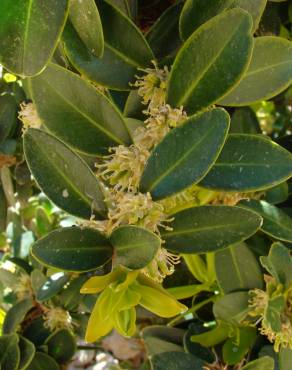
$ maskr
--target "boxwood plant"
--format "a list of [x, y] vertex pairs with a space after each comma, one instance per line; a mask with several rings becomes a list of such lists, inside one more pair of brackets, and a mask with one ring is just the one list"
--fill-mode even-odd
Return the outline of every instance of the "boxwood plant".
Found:
[[[292, 174], [291, 131], [285, 122], [278, 130], [268, 130], [260, 110], [274, 99], [291, 99], [290, 85], [292, 80], [291, 6], [286, 1], [248, 0], [125, 1], [107, 0], [1, 0], [0, 25], [0, 62], [3, 68], [0, 102], [2, 209], [3, 262], [0, 272], [3, 294], [3, 326], [0, 341], [0, 366], [2, 370], [63, 368], [74, 354], [76, 337], [97, 344], [114, 330], [124, 337], [142, 336], [148, 355], [142, 369], [197, 369], [288, 370], [292, 362], [292, 222], [289, 201]], [[146, 315], [154, 326], [144, 323]], [[10, 207], [6, 215], [6, 201]]]

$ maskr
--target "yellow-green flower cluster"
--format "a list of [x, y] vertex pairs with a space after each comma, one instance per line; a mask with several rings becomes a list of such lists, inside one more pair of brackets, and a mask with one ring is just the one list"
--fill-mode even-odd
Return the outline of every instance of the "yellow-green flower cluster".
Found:
[[71, 316], [69, 312], [60, 307], [50, 307], [45, 309], [45, 312], [43, 316], [44, 320], [44, 326], [48, 328], [52, 332], [56, 330], [65, 329], [72, 330], [74, 324]]
[[[251, 310], [249, 313], [250, 316], [254, 316], [258, 319], [256, 323], [260, 323], [260, 327], [259, 330], [261, 334], [267, 337], [270, 342], [274, 344], [274, 349], [277, 353], [282, 348], [288, 348], [292, 349], [292, 287], [285, 292], [281, 284], [276, 284], [273, 278], [267, 283], [267, 290], [265, 291], [258, 289], [250, 291], [251, 297], [249, 306]], [[273, 315], [269, 314], [267, 310], [271, 310], [271, 304], [272, 306]]]
[[42, 123], [40, 118], [38, 115], [35, 105], [32, 103], [26, 103], [22, 102], [20, 106], [21, 110], [18, 114], [18, 118], [20, 119], [23, 124], [23, 128], [24, 130], [31, 127], [34, 128], [40, 128]]
[[139, 305], [156, 314], [163, 318], [169, 318], [185, 311], [188, 308], [181, 304], [159, 285], [146, 277], [138, 271], [127, 271], [120, 267], [118, 267], [107, 275], [101, 276], [95, 276], [89, 279], [82, 287], [81, 293], [88, 294], [93, 294], [100, 293], [88, 323], [86, 335], [86, 341], [93, 342], [106, 335], [114, 328], [123, 336], [131, 336], [135, 334], [136, 330], [136, 311], [135, 307]]

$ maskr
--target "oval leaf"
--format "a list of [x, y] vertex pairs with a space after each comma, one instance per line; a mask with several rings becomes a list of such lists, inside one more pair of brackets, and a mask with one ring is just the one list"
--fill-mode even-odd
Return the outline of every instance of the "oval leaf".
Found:
[[41, 302], [49, 299], [53, 297], [62, 290], [65, 285], [66, 285], [70, 278], [71, 277], [67, 274], [62, 273], [64, 272], [59, 272], [50, 276], [44, 284], [40, 287], [36, 293], [36, 299]]
[[260, 226], [262, 221], [261, 217], [253, 212], [244, 213], [242, 208], [238, 207], [224, 206], [200, 206], [198, 207], [190, 208], [177, 213], [173, 215], [174, 219], [169, 225], [173, 230], [169, 231], [165, 230], [161, 230], [162, 239], [166, 241], [166, 248], [176, 252], [189, 254], [190, 253], [205, 253], [225, 248], [233, 244], [238, 243], [248, 238], [255, 233]]
[[249, 105], [257, 101], [270, 99], [284, 90], [291, 85], [292, 79], [292, 42], [283, 38], [270, 36], [256, 38], [251, 62], [247, 71], [240, 83], [226, 96], [217, 103], [228, 106], [238, 106]]
[[27, 369], [28, 370], [40, 370], [38, 369], [47, 370], [59, 370], [60, 368], [56, 361], [50, 356], [44, 353], [40, 352], [36, 352], [35, 356], [30, 364]]
[[99, 12], [96, 5], [94, 0], [70, 0], [69, 17], [75, 29], [84, 43], [91, 52], [93, 54], [97, 57], [102, 57], [104, 50], [104, 42], [103, 31], [100, 17]]
[[19, 365], [20, 359], [20, 351], [18, 345], [18, 335], [14, 333], [15, 334], [6, 335], [2, 335], [0, 338], [0, 366], [1, 370], [17, 370]]
[[3, 327], [2, 329], [4, 334], [8, 334], [12, 333], [17, 330], [18, 325], [22, 322], [29, 310], [33, 307], [33, 303], [31, 299], [29, 298], [28, 298], [18, 302], [10, 308], [6, 315], [3, 323]]
[[28, 129], [24, 136], [24, 149], [27, 162], [32, 173], [39, 186], [44, 192], [57, 206], [74, 215], [85, 218], [90, 218], [93, 211], [98, 219], [102, 219], [106, 213], [106, 207], [103, 198], [104, 198], [98, 180], [84, 161], [66, 145], [48, 133], [35, 129]]
[[93, 270], [105, 264], [112, 257], [112, 248], [107, 239], [96, 230], [87, 228], [71, 227], [67, 228], [61, 228], [52, 232], [43, 238], [38, 240], [32, 247], [32, 253], [35, 258], [45, 265], [63, 270], [79, 272]]
[[116, 262], [127, 267], [131, 269], [139, 269], [143, 268], [149, 264], [155, 256], [160, 246], [160, 238], [153, 233], [147, 230], [140, 227], [132, 226], [122, 226], [113, 231], [111, 235], [110, 240], [112, 244], [115, 248], [115, 254]]
[[195, 30], [204, 23], [213, 17], [229, 9], [237, 7], [241, 8], [245, 10], [250, 13], [253, 19], [253, 30], [255, 31], [257, 28], [262, 14], [266, 6], [267, 0], [212, 0], [211, 2], [198, 0], [187, 0], [183, 8], [180, 18], [180, 34], [184, 40], [188, 38], [193, 32]]
[[178, 54], [173, 65], [170, 76], [168, 86], [167, 102], [172, 106], [184, 106], [188, 113], [192, 114], [214, 103], [231, 90], [233, 86], [237, 84], [248, 67], [252, 51], [253, 41], [251, 34], [252, 20], [251, 16], [243, 10], [237, 8], [225, 12], [211, 19], [196, 31], [192, 35], [186, 42]]
[[20, 360], [19, 367], [17, 367], [21, 370], [28, 368], [27, 367], [31, 362], [35, 354], [35, 348], [34, 344], [27, 339], [23, 337], [19, 337]]
[[76, 349], [76, 343], [74, 337], [69, 330], [65, 329], [61, 329], [55, 333], [46, 340], [46, 344], [48, 347], [48, 354], [54, 358], [58, 363], [66, 363], [72, 358], [75, 353]]
[[217, 281], [222, 291], [226, 294], [236, 291], [248, 290], [257, 288], [262, 289], [263, 287], [263, 280], [260, 266], [252, 252], [249, 250], [248, 246], [243, 243], [239, 244], [233, 245], [221, 251], [218, 251], [215, 255], [215, 266]]
[[82, 152], [90, 154], [106, 154], [109, 147], [121, 144], [129, 144], [131, 139], [125, 123], [122, 116], [117, 109], [108, 98], [87, 82], [74, 73], [51, 63], [47, 69], [39, 76], [30, 80], [31, 93], [39, 115], [46, 128], [57, 137], [71, 146]]
[[228, 132], [229, 124], [229, 117], [226, 111], [219, 109], [215, 109], [189, 119], [182, 125], [170, 131], [160, 144], [156, 146], [148, 160], [141, 179], [140, 188], [142, 192], [150, 192], [154, 199], [161, 199], [175, 193], [179, 192], [187, 187], [200, 181], [215, 162], [222, 148]]
[[268, 356], [265, 356], [258, 359], [250, 362], [241, 369], [243, 370], [274, 370], [274, 359]]
[[151, 359], [151, 365], [152, 365], [151, 369], [156, 370], [175, 370], [179, 369], [188, 370], [192, 370], [196, 369], [198, 370], [202, 370], [205, 363], [204, 361], [189, 354], [181, 352], [171, 351], [173, 352], [165, 352], [154, 355]]
[[45, 66], [53, 54], [58, 42], [59, 37], [62, 32], [66, 20], [69, 0], [1, 0], [0, 29], [0, 62], [5, 68], [13, 73], [23, 77], [28, 76], [32, 76], [40, 72]]
[[289, 242], [292, 242], [292, 219], [284, 212], [280, 209], [275, 206], [268, 203], [264, 201], [259, 201], [250, 199], [252, 200], [247, 200], [241, 201], [238, 205], [254, 211], [260, 215], [263, 219], [263, 223], [260, 229], [265, 233], [277, 239]]
[[262, 190], [278, 184], [291, 177], [292, 173], [292, 155], [280, 146], [262, 136], [257, 135], [231, 134], [228, 137], [217, 161], [207, 175], [202, 181], [200, 185], [207, 188], [225, 191], [249, 191]]
[[213, 306], [213, 312], [216, 318], [220, 320], [234, 324], [237, 326], [245, 319], [250, 310], [249, 304], [250, 296], [248, 292], [235, 292], [233, 293], [227, 294], [223, 296], [216, 301]]

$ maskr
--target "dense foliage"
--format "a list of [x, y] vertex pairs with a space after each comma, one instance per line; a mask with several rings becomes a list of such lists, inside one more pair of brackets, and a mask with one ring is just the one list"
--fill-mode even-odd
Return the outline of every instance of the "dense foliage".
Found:
[[289, 370], [292, 362], [292, 234], [291, 184], [292, 170], [292, 41], [292, 2], [283, 0], [188, 0], [184, 1], [90, 0], [0, 0], [0, 173], [1, 177], [0, 198], [0, 369], [5, 370], [67, 369], [78, 348], [111, 351], [120, 361], [118, 369], [197, 370]]

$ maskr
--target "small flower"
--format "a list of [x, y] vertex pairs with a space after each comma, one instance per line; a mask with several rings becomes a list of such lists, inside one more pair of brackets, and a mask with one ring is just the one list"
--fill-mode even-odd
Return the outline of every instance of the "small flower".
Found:
[[268, 304], [269, 297], [267, 292], [260, 289], [255, 289], [250, 291], [251, 298], [250, 298], [249, 302], [249, 306], [251, 309], [250, 315], [255, 316], [264, 315], [265, 310]]
[[18, 299], [21, 300], [32, 297], [33, 295], [33, 291], [31, 283], [31, 279], [29, 275], [27, 274], [21, 274], [19, 278], [18, 277], [17, 282], [15, 285], [13, 289]]
[[110, 231], [121, 225], [135, 225], [143, 227], [159, 234], [159, 227], [166, 227], [165, 223], [170, 221], [164, 213], [164, 209], [162, 205], [152, 200], [150, 193], [145, 194], [139, 193], [136, 194], [120, 192], [116, 192], [113, 196], [113, 207], [110, 209], [108, 214], [109, 222], [108, 226]]
[[176, 127], [186, 120], [187, 116], [182, 107], [178, 109], [177, 108], [173, 109], [168, 104], [164, 104], [156, 108], [152, 108], [150, 112], [150, 116], [145, 122], [147, 126], [137, 128], [134, 134], [134, 141], [137, 146], [142, 147], [149, 149], [156, 145], [163, 139], [170, 130], [172, 128]]
[[71, 316], [69, 312], [60, 307], [51, 307], [45, 309], [44, 318], [45, 321], [44, 326], [52, 331], [53, 331], [65, 328], [65, 329], [72, 330], [73, 328], [74, 323]]
[[218, 193], [216, 197], [212, 200], [211, 204], [215, 204], [216, 205], [220, 204], [234, 206], [242, 200], [256, 199], [257, 200], [261, 199], [264, 194], [264, 192], [260, 192], [242, 193], [227, 193], [221, 192], [223, 193]]
[[165, 277], [170, 275], [174, 273], [175, 269], [175, 265], [180, 263], [180, 256], [174, 254], [161, 247], [158, 251], [156, 255], [149, 265], [145, 267], [142, 271], [145, 275], [158, 282], [162, 282]]
[[146, 75], [141, 76], [136, 76], [137, 80], [133, 86], [138, 87], [138, 94], [143, 98], [143, 102], [146, 106], [148, 103], [148, 108], [147, 112], [153, 108], [161, 106], [165, 102], [166, 90], [166, 85], [169, 74], [168, 68], [166, 66], [162, 69], [159, 69], [156, 63], [153, 61], [154, 68], [149, 68], [145, 69]]
[[24, 103], [24, 102], [20, 104], [21, 109], [18, 115], [19, 119], [21, 120], [23, 124], [23, 128], [26, 129], [31, 127], [34, 128], [40, 128], [42, 124], [40, 117], [39, 117], [34, 104], [32, 103]]
[[140, 149], [134, 145], [127, 147], [121, 145], [110, 150], [114, 153], [104, 159], [104, 163], [96, 165], [98, 169], [98, 175], [104, 180], [108, 182], [117, 190], [123, 190], [136, 191], [138, 187], [143, 170], [144, 170], [145, 164], [150, 154], [147, 150], [142, 148]]

